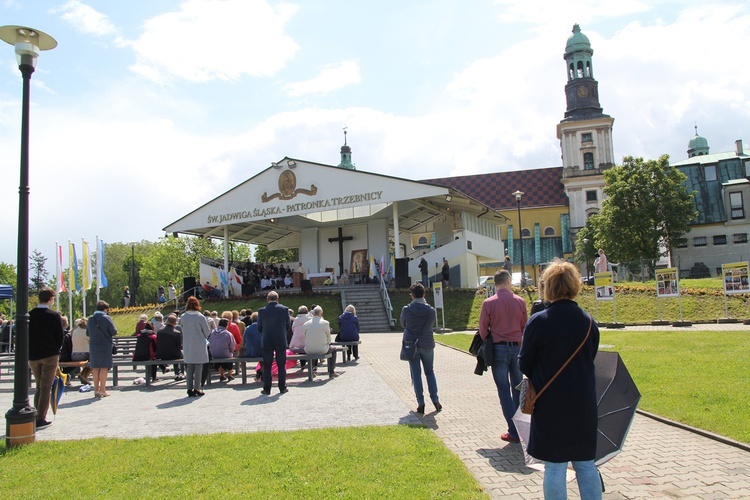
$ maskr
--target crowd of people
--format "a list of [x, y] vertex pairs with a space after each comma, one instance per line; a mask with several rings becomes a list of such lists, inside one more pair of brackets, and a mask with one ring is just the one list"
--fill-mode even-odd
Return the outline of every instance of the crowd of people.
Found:
[[[513, 420], [520, 403], [520, 388], [524, 374], [536, 389], [547, 388], [536, 402], [526, 449], [532, 457], [545, 462], [544, 493], [548, 499], [565, 493], [565, 471], [569, 462], [573, 464], [582, 498], [601, 498], [601, 484], [594, 460], [597, 437], [597, 411], [594, 364], [599, 345], [599, 332], [595, 322], [574, 301], [581, 289], [581, 275], [572, 263], [556, 260], [545, 269], [540, 282], [540, 299], [534, 303], [529, 317], [525, 300], [512, 291], [511, 274], [503, 268], [494, 274], [496, 293], [483, 302], [479, 319], [479, 336], [492, 342], [491, 372], [507, 429], [499, 438], [512, 444], [521, 441]], [[175, 381], [186, 380], [188, 397], [203, 397], [208, 364], [213, 359], [227, 360], [236, 357], [262, 358], [255, 368], [256, 381], [263, 381], [262, 393], [269, 396], [276, 376], [280, 393], [287, 393], [287, 370], [297, 364], [286, 356], [303, 353], [312, 356], [313, 369], [317, 369], [317, 356], [331, 355], [327, 376], [334, 379], [337, 350], [331, 342], [359, 341], [359, 322], [355, 307], [351, 303], [337, 319], [340, 333], [332, 341], [331, 326], [320, 305], [300, 306], [296, 313], [280, 303], [277, 291], [267, 292], [267, 304], [258, 311], [202, 311], [199, 298], [189, 297], [182, 315], [178, 310], [164, 318], [160, 312], [150, 319], [142, 314], [132, 333], [137, 337], [133, 361], [184, 360], [173, 366]], [[46, 286], [39, 291], [39, 305], [29, 312], [29, 365], [36, 384], [34, 403], [37, 413], [36, 428], [46, 427], [52, 381], [60, 361], [89, 361], [88, 366], [75, 373], [84, 385], [92, 384], [95, 398], [109, 397], [106, 387], [108, 373], [113, 365], [116, 330], [106, 302], [100, 300], [92, 317], [76, 319], [70, 332], [67, 318], [51, 309], [56, 293]], [[427, 383], [427, 392], [436, 412], [442, 411], [434, 368], [435, 346], [433, 328], [437, 321], [435, 308], [427, 303], [422, 282], [410, 286], [411, 302], [402, 308], [400, 317], [404, 340], [415, 342], [415, 355], [409, 362], [411, 381], [416, 398], [418, 415], [426, 412], [422, 371]], [[222, 383], [234, 380], [234, 363], [223, 361], [215, 363]], [[346, 360], [359, 359], [357, 345], [351, 345], [344, 354]], [[160, 368], [163, 375], [171, 369], [165, 365], [153, 366], [151, 375], [155, 381]]]
[[[279, 392], [286, 393], [286, 369], [296, 365], [296, 360], [287, 365], [286, 354], [306, 353], [311, 355], [333, 353], [328, 372], [330, 378], [335, 378], [335, 350], [331, 345], [330, 323], [323, 319], [322, 307], [313, 305], [309, 312], [303, 305], [295, 318], [288, 308], [278, 303], [278, 294], [273, 290], [267, 294], [268, 304], [257, 312], [247, 309], [240, 311], [224, 311], [219, 318], [217, 311], [201, 311], [200, 301], [195, 297], [189, 297], [182, 315], [178, 310], [164, 318], [158, 311], [152, 319], [142, 314], [132, 333], [136, 338], [132, 361], [183, 360], [173, 365], [175, 381], [186, 380], [188, 397], [203, 397], [207, 376], [206, 366], [211, 360], [245, 356], [264, 359], [256, 367], [256, 380], [263, 380], [263, 394], [270, 394], [273, 376], [277, 376]], [[53, 382], [60, 362], [85, 361], [89, 363], [63, 368], [71, 376], [77, 376], [86, 390], [93, 390], [95, 399], [111, 396], [106, 388], [109, 369], [113, 368], [117, 330], [109, 314], [110, 305], [104, 301], [97, 302], [95, 313], [88, 318], [77, 318], [71, 331], [66, 317], [51, 308], [57, 293], [49, 287], [43, 287], [38, 294], [39, 304], [29, 312], [29, 366], [35, 380], [34, 405], [36, 412], [36, 429], [42, 429], [52, 424], [47, 419]], [[351, 304], [338, 320], [343, 329], [337, 338], [359, 341], [359, 328], [354, 308]], [[217, 364], [221, 382], [234, 380], [233, 363], [221, 362]], [[157, 380], [157, 370], [167, 373], [171, 369], [164, 365], [152, 365], [152, 379]], [[356, 346], [347, 354], [358, 359]], [[292, 339], [296, 331], [298, 340]]]

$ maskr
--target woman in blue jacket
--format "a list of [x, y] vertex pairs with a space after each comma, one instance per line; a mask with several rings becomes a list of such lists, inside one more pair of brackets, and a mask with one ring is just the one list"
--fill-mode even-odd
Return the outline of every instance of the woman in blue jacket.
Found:
[[[351, 342], [360, 340], [359, 333], [359, 323], [354, 305], [349, 304], [345, 309], [345, 312], [338, 318], [339, 332], [334, 340], [337, 342]], [[358, 345], [349, 345], [347, 348], [347, 356], [346, 361], [350, 361], [353, 354], [355, 360], [359, 360], [358, 351]]]
[[416, 351], [413, 359], [409, 361], [412, 381], [418, 405], [416, 413], [424, 414], [425, 405], [421, 373], [421, 367], [423, 365], [430, 398], [437, 412], [442, 411], [442, 406], [439, 402], [437, 383], [433, 368], [434, 360], [434, 350], [435, 344], [434, 340], [433, 327], [437, 320], [435, 309], [424, 300], [424, 286], [419, 282], [410, 287], [412, 302], [402, 309], [400, 320], [404, 329], [403, 339], [409, 341], [416, 341]]

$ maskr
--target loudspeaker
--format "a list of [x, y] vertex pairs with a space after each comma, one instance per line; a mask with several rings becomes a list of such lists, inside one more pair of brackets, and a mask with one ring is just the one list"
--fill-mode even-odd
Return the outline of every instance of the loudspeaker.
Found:
[[244, 296], [248, 296], [253, 295], [255, 291], [255, 287], [253, 284], [245, 283], [246, 284], [242, 284], [242, 295]]
[[396, 258], [395, 261], [395, 284], [396, 288], [408, 288], [411, 286], [411, 282], [410, 278], [408, 274], [408, 266], [409, 258]]
[[195, 295], [196, 278], [192, 277], [183, 277], [183, 300], [186, 300], [187, 298]]
[[311, 280], [302, 280], [301, 283], [301, 292], [303, 293], [307, 292], [311, 293], [313, 290]]

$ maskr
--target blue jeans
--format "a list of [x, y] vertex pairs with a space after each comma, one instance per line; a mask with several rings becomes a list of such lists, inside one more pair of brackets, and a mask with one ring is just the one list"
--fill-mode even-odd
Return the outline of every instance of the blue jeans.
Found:
[[518, 357], [520, 350], [520, 346], [510, 346], [502, 344], [494, 344], [493, 354], [492, 375], [497, 388], [502, 411], [508, 427], [508, 432], [513, 438], [518, 438], [518, 434], [512, 419], [519, 405], [520, 392], [515, 388], [522, 382], [522, 374], [518, 365]]
[[421, 375], [421, 365], [423, 365], [428, 387], [430, 398], [433, 403], [439, 403], [437, 383], [433, 368], [434, 360], [434, 349], [426, 349], [417, 347], [414, 359], [409, 361], [412, 382], [414, 389], [418, 405], [424, 405], [425, 403], [423, 392], [423, 387]]
[[[575, 471], [580, 495], [582, 500], [600, 500], [602, 497], [602, 488], [601, 479], [593, 459], [589, 461], [573, 461], [572, 464]], [[567, 496], [566, 471], [568, 463], [545, 462], [545, 473], [543, 483], [544, 500], [565, 500]]]
[[428, 275], [426, 274], [422, 274], [421, 277], [421, 281], [425, 289], [429, 289], [429, 282]]

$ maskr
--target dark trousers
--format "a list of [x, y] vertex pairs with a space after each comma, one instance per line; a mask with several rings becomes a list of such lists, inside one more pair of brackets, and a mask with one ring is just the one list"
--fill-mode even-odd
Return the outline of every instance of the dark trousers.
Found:
[[[336, 349], [331, 347], [328, 352], [332, 353], [331, 358], [327, 360], [327, 364], [328, 370], [329, 375], [333, 375], [335, 371], [335, 365], [337, 353]], [[317, 370], [318, 362], [319, 360], [315, 359], [317, 360], [313, 360], [313, 365]]]
[[358, 345], [350, 345], [348, 346], [347, 347], [347, 360], [351, 359], [352, 355], [357, 359], [359, 358], [358, 353]]
[[263, 372], [262, 376], [264, 389], [266, 392], [270, 392], [272, 384], [272, 364], [275, 356], [275, 359], [278, 370], [278, 386], [281, 391], [286, 387], [286, 348], [284, 347], [272, 350], [263, 349]]

